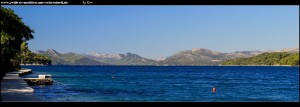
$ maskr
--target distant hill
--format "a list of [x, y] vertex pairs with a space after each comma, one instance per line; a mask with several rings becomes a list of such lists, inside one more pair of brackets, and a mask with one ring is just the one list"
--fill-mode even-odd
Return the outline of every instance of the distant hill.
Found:
[[181, 51], [169, 57], [168, 57], [164, 60], [159, 62], [159, 65], [218, 65], [222, 62], [226, 60], [231, 59], [245, 57], [249, 57], [254, 56], [261, 53], [260, 51], [240, 51], [229, 53], [223, 53], [202, 48], [194, 48], [196, 49]]
[[222, 65], [290, 65], [294, 66], [298, 65], [299, 67], [299, 53], [295, 53], [281, 52], [266, 52], [259, 55], [251, 57], [245, 58], [235, 58], [237, 59], [228, 60], [222, 63]]
[[101, 62], [106, 63], [112, 65], [155, 65], [156, 63], [156, 61], [150, 59], [144, 58], [138, 55], [133, 53], [119, 54], [109, 54], [95, 53], [96, 52], [85, 55], [85, 57], [91, 59]]
[[52, 49], [48, 49], [47, 51], [36, 51], [36, 53], [48, 56], [52, 61], [52, 65], [157, 65], [161, 66], [176, 65], [180, 65], [203, 66], [216, 65], [225, 64], [221, 62], [233, 59], [240, 58], [246, 58], [256, 56], [264, 53], [275, 52], [285, 52], [291, 54], [295, 53], [299, 53], [299, 48], [288, 48], [280, 50], [257, 51], [237, 51], [228, 53], [224, 53], [203, 48], [193, 48], [195, 49], [181, 51], [174, 54], [168, 57], [161, 57], [154, 60], [145, 58], [133, 53], [119, 54], [111, 54], [95, 53], [95, 52], [87, 54], [81, 54], [71, 53], [62, 54]]
[[294, 53], [299, 53], [299, 48], [284, 48], [284, 49], [272, 51], [270, 52], [281, 52]]
[[58, 52], [53, 49], [49, 49], [46, 51], [36, 51], [37, 54], [41, 54], [47, 56], [51, 59], [52, 63], [52, 65], [105, 65], [107, 64], [103, 63], [93, 60], [87, 58], [82, 55], [77, 54], [73, 53], [69, 52], [71, 53], [62, 54]]

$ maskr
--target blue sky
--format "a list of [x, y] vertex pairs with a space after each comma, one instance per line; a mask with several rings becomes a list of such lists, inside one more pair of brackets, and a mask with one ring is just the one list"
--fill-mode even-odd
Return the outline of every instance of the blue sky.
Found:
[[102, 6], [97, 6], [3, 6], [12, 9], [23, 19], [24, 23], [28, 25], [35, 30], [34, 39], [29, 41], [29, 48], [34, 51], [37, 50], [45, 50], [51, 48], [63, 53], [72, 52], [84, 54], [90, 52], [107, 53], [111, 54], [116, 53], [123, 53], [130, 52], [135, 53], [147, 58], [154, 58], [158, 56], [169, 56], [179, 51], [195, 48], [205, 48], [221, 52], [228, 52], [248, 50], [277, 50], [285, 48], [294, 48], [299, 46], [299, 6], [219, 6], [206, 6], [202, 5], [196, 6]]

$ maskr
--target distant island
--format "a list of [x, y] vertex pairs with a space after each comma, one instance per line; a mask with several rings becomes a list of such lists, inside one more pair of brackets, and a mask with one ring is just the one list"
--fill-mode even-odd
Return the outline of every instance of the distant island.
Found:
[[161, 66], [207, 66], [230, 65], [279, 65], [277, 66], [285, 65], [289, 65], [294, 66], [299, 65], [299, 48], [289, 48], [280, 50], [258, 51], [239, 51], [227, 53], [223, 53], [202, 48], [193, 48], [195, 49], [181, 51], [163, 59], [158, 60], [145, 58], [139, 55], [133, 53], [119, 54], [109, 54], [97, 53], [93, 52], [88, 54], [78, 54], [71, 52], [63, 54], [58, 52], [53, 49], [49, 49], [45, 51], [41, 50], [35, 52], [36, 55], [46, 56], [43, 58], [50, 58], [52, 65], [138, 65]]
[[261, 65], [278, 66], [299, 66], [299, 53], [295, 53], [279, 52], [267, 52], [259, 55], [247, 58], [238, 58], [230, 60], [228, 60], [222, 63], [222, 65]]

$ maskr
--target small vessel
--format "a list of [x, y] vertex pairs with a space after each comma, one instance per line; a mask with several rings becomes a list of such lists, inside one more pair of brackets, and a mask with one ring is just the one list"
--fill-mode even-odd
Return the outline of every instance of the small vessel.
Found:
[[52, 85], [53, 83], [53, 81], [50, 74], [45, 74], [47, 75], [38, 75], [38, 78], [23, 78], [23, 80], [24, 80], [30, 85]]
[[49, 74], [45, 75], [38, 75], [39, 79], [51, 79], [51, 75]]

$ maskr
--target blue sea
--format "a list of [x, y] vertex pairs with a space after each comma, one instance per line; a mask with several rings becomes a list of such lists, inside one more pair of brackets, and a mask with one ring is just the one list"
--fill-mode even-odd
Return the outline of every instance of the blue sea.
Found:
[[[112, 102], [116, 101], [127, 102], [208, 102], [290, 102], [299, 102], [299, 67], [258, 66], [22, 66], [22, 68], [28, 68], [33, 70], [33, 73], [22, 77], [38, 77], [39, 74], [51, 74], [53, 79], [55, 80], [53, 85], [30, 86], [36, 90], [35, 91], [36, 95], [46, 101], [55, 102]], [[211, 91], [214, 86], [216, 88], [216, 92]]]

